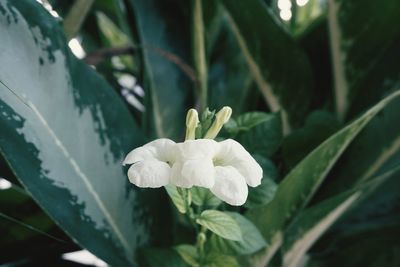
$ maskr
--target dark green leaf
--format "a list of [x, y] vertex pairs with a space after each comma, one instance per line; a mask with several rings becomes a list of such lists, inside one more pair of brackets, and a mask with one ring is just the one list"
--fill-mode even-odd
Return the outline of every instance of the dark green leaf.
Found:
[[181, 257], [186, 263], [192, 267], [200, 267], [199, 260], [199, 256], [197, 252], [197, 248], [195, 246], [189, 245], [178, 245], [180, 246], [176, 246], [175, 249]]
[[335, 117], [335, 116], [328, 112], [324, 111], [314, 111], [308, 116], [304, 127], [291, 133], [291, 134], [284, 139], [282, 147], [282, 151], [285, 162], [288, 168], [292, 168], [299, 162], [309, 153], [330, 136], [340, 129], [340, 124]]
[[257, 155], [253, 155], [253, 156], [263, 169], [263, 177], [259, 186], [255, 187], [249, 187], [249, 193], [248, 198], [245, 204], [245, 207], [250, 208], [254, 208], [262, 206], [268, 204], [273, 198], [275, 194], [277, 188], [277, 184], [275, 182], [278, 176], [278, 170], [271, 161], [261, 156]]
[[172, 249], [159, 249], [151, 248], [153, 249], [148, 249], [143, 252], [148, 267], [187, 267], [187, 265], [176, 251]]
[[0, 5], [0, 34], [2, 38], [0, 45], [0, 151], [12, 168], [18, 178], [41, 207], [70, 235], [81, 245], [111, 264], [117, 266], [127, 266], [134, 265], [136, 248], [150, 242], [150, 222], [155, 219], [150, 212], [151, 204], [158, 201], [158, 197], [143, 199], [146, 195], [133, 190], [121, 165], [121, 161], [129, 150], [143, 143], [142, 134], [119, 98], [103, 79], [96, 74], [93, 69], [79, 61], [70, 53], [61, 29], [57, 21], [38, 2], [25, 0], [17, 1], [1, 0]]
[[175, 185], [171, 184], [168, 185], [164, 187], [167, 192], [174, 205], [175, 205], [179, 212], [184, 213], [186, 213], [186, 206], [185, 201], [182, 196], [178, 191], [177, 187]]
[[171, 61], [171, 55], [179, 58], [188, 64], [189, 60], [190, 37], [189, 33], [190, 25], [188, 18], [184, 14], [188, 12], [189, 5], [185, 1], [181, 3], [177, 1], [138, 0], [131, 0], [130, 2], [133, 8], [135, 16], [137, 29], [142, 49], [143, 58], [145, 67], [145, 81], [144, 86], [146, 93], [146, 111], [145, 115], [149, 124], [148, 126], [153, 134], [153, 131], [157, 137], [166, 137], [176, 139], [183, 138], [185, 117], [190, 93], [193, 85], [190, 79], [177, 64]]
[[287, 34], [281, 25], [279, 25], [263, 1], [259, 0], [239, 1], [223, 0], [222, 2], [229, 14], [231, 26], [233, 30], [248, 64], [253, 78], [257, 83], [259, 88], [270, 107], [274, 112], [278, 110], [280, 106], [286, 111], [294, 124], [298, 124], [302, 118], [303, 119], [308, 108], [312, 86], [312, 75], [309, 63], [305, 54]]
[[214, 233], [226, 239], [238, 241], [242, 241], [242, 235], [241, 230], [237, 222], [229, 215], [227, 213], [215, 210], [206, 210], [201, 213], [196, 222], [209, 230]]
[[214, 253], [215, 254], [211, 254], [206, 258], [206, 262], [204, 266], [205, 267], [238, 267], [240, 266], [236, 259], [233, 257], [232, 256]]
[[314, 194], [326, 176], [340, 156], [361, 130], [368, 124], [371, 119], [389, 103], [400, 94], [393, 94], [377, 104], [361, 117], [331, 137], [312, 152], [292, 170], [280, 184], [274, 199], [267, 205], [257, 209], [253, 209], [249, 211], [248, 216], [260, 230], [272, 248], [277, 249], [281, 240], [282, 233], [286, 224], [305, 206]]
[[388, 91], [397, 90], [399, 86], [399, 72], [400, 62], [396, 59], [399, 57], [400, 31], [398, 20], [400, 13], [400, 2], [396, 0], [379, 1], [369, 0], [357, 0], [353, 1], [337, 0], [329, 0], [329, 13], [330, 36], [334, 67], [336, 102], [337, 111], [342, 118], [350, 111], [353, 115], [358, 113], [382, 98]]
[[[257, 154], [261, 155], [265, 157], [269, 157], [274, 154], [281, 144], [283, 136], [282, 133], [282, 128], [281, 119], [279, 114], [257, 113], [258, 121], [259, 123], [262, 116], [264, 121], [256, 126], [250, 128], [247, 126], [243, 127], [249, 130], [238, 133], [234, 138], [240, 143], [252, 154]], [[240, 129], [243, 124], [245, 120], [245, 116], [237, 122]], [[253, 126], [250, 123], [249, 126]]]
[[190, 190], [192, 198], [193, 203], [199, 206], [204, 207], [209, 207], [214, 208], [220, 205], [222, 201], [213, 195], [211, 191], [210, 190], [206, 188], [196, 187], [192, 187]]
[[239, 226], [242, 232], [243, 240], [239, 241], [233, 241], [224, 239], [216, 235], [212, 235], [210, 242], [211, 249], [212, 251], [230, 255], [236, 255], [251, 254], [259, 250], [267, 245], [263, 237], [257, 228], [247, 219], [238, 213], [232, 212], [228, 212], [226, 213], [235, 220]]

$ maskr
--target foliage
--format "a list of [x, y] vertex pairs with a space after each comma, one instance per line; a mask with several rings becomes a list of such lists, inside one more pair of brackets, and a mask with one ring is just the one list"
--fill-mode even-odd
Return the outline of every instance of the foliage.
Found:
[[[62, 253], [84, 248], [113, 266], [215, 266], [398, 266], [400, 244], [399, 193], [400, 139], [400, 67], [399, 63], [400, 27], [400, 2], [396, 0], [381, 1], [367, 0], [311, 0], [303, 6], [292, 4], [292, 17], [288, 22], [280, 19], [281, 1], [177, 0], [128, 0], [66, 1], [0, 0], [0, 176], [12, 182], [10, 188], [0, 190], [0, 262], [16, 266], [43, 265], [62, 265]], [[241, 143], [263, 168], [262, 185], [249, 189], [249, 196], [243, 208], [233, 207], [223, 203], [207, 189], [196, 187], [187, 190], [170, 185], [162, 189], [141, 190], [130, 184], [121, 163], [127, 152], [155, 138], [168, 137], [178, 142], [183, 141], [186, 110], [194, 107], [201, 111], [200, 123], [196, 129], [196, 138], [203, 138], [213, 122], [216, 110], [227, 105], [233, 108], [233, 116], [220, 133], [219, 139], [232, 138]], [[79, 59], [69, 49], [79, 42], [86, 54]]]

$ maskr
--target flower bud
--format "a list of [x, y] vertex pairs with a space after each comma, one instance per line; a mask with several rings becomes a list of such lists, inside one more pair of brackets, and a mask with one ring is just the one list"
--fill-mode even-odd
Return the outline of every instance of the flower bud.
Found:
[[226, 106], [225, 105], [215, 116], [216, 118], [210, 128], [207, 132], [204, 138], [210, 139], [214, 139], [218, 134], [222, 128], [225, 123], [229, 120], [232, 114], [232, 110], [230, 107]]
[[195, 130], [199, 122], [198, 114], [196, 110], [195, 109], [191, 109], [187, 112], [186, 121], [186, 136], [185, 140], [191, 140], [195, 139]]

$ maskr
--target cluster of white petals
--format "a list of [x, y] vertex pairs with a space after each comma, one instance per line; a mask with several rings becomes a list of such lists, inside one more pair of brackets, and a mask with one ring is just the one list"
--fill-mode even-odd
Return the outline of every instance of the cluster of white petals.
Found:
[[128, 154], [122, 164], [132, 164], [128, 171], [128, 175], [130, 182], [140, 187], [148, 187], [155, 188], [164, 186], [170, 183], [182, 188], [190, 188], [193, 186], [198, 186], [208, 188], [219, 198], [229, 204], [238, 206], [244, 204], [247, 198], [248, 192], [247, 184], [252, 187], [258, 186], [261, 182], [262, 176], [262, 169], [250, 154], [236, 141], [229, 139], [219, 142], [209, 139], [188, 140], [180, 144], [168, 139], [158, 139], [140, 147], [135, 149]]

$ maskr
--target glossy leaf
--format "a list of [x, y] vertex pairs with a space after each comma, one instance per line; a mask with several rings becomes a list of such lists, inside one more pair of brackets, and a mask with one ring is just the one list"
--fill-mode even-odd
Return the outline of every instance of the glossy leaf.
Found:
[[218, 206], [222, 203], [222, 201], [216, 197], [214, 195], [209, 189], [200, 187], [192, 187], [190, 190], [192, 198], [193, 203], [199, 206], [204, 207], [209, 207], [214, 208]]
[[164, 187], [166, 191], [173, 203], [180, 213], [186, 213], [186, 206], [185, 201], [182, 196], [178, 191], [177, 187], [175, 185], [171, 184], [168, 185]]
[[197, 223], [206, 228], [212, 232], [226, 239], [238, 241], [242, 240], [242, 235], [241, 230], [237, 222], [229, 215], [227, 213], [215, 210], [204, 210], [196, 220]]
[[[326, 176], [340, 156], [361, 130], [369, 123], [371, 119], [389, 103], [400, 94], [395, 93], [380, 102], [372, 108], [361, 117], [331, 137], [318, 147], [312, 152], [292, 170], [280, 184], [272, 202], [265, 206], [257, 209], [253, 209], [249, 211], [248, 216], [260, 230], [268, 242], [271, 242], [271, 246], [275, 249], [279, 248], [279, 236], [281, 236], [286, 224], [291, 221], [296, 214], [307, 204]], [[277, 245], [273, 244], [274, 239]]]
[[275, 182], [278, 177], [278, 171], [274, 164], [269, 160], [257, 154], [253, 156], [263, 169], [263, 177], [259, 186], [255, 187], [249, 187], [249, 193], [248, 198], [245, 204], [245, 207], [250, 208], [254, 208], [262, 206], [267, 204], [272, 200], [275, 195], [277, 189], [277, 185]]
[[150, 248], [152, 249], [147, 249], [143, 251], [147, 265], [150, 267], [186, 267], [190, 265], [186, 264], [176, 250], [170, 249], [160, 249]]
[[145, 113], [150, 131], [154, 135], [158, 137], [166, 137], [174, 139], [180, 139], [183, 137], [185, 116], [189, 99], [189, 93], [192, 89], [193, 83], [177, 64], [168, 59], [172, 55], [179, 58], [187, 64], [189, 60], [190, 37], [189, 33], [190, 25], [189, 21], [185, 14], [188, 10], [189, 5], [173, 1], [166, 2], [154, 0], [130, 0], [135, 15], [137, 31], [139, 36], [145, 68], [144, 87], [146, 91], [146, 111]]
[[285, 162], [288, 168], [292, 168], [304, 158], [309, 153], [330, 136], [340, 129], [340, 124], [333, 114], [325, 111], [313, 111], [307, 118], [304, 127], [293, 132], [283, 140], [282, 151]]
[[216, 253], [212, 254], [210, 254], [206, 259], [206, 264], [205, 262], [204, 267], [227, 267], [225, 266], [234, 267], [238, 267], [240, 266], [235, 257], [234, 257], [227, 255]]
[[330, 36], [333, 59], [336, 101], [336, 110], [343, 119], [349, 111], [356, 114], [377, 101], [391, 91], [398, 89], [399, 70], [400, 62], [395, 59], [399, 56], [398, 49], [400, 41], [400, 27], [398, 20], [400, 13], [400, 2], [396, 0], [390, 0], [382, 2], [371, 0], [356, 0], [352, 1], [338, 0], [329, 0], [329, 20]]
[[252, 76], [270, 107], [273, 112], [278, 111], [281, 107], [287, 112], [293, 123], [298, 124], [305, 114], [308, 108], [312, 86], [312, 75], [308, 59], [304, 53], [285, 31], [283, 27], [278, 23], [268, 9], [265, 3], [260, 0], [238, 1], [223, 0], [222, 2], [229, 14], [231, 26], [235, 34], [237, 40], [245, 57]]
[[241, 215], [237, 213], [233, 212], [228, 212], [226, 213], [235, 220], [239, 226], [242, 232], [243, 240], [239, 241], [233, 241], [222, 238], [216, 235], [212, 235], [210, 240], [212, 251], [218, 252], [223, 254], [232, 255], [236, 255], [251, 254], [259, 250], [267, 245], [263, 237], [257, 228], [248, 219]]
[[189, 266], [194, 267], [200, 267], [200, 265], [198, 261], [199, 259], [199, 255], [198, 255], [196, 247], [195, 247], [191, 245], [178, 245], [180, 246], [176, 246], [175, 249], [181, 257]]
[[0, 7], [0, 63], [0, 150], [20, 181], [39, 204], [61, 227], [81, 245], [111, 264], [117, 266], [133, 266], [136, 247], [149, 243], [150, 237], [151, 201], [142, 202], [145, 195], [133, 190], [121, 165], [122, 160], [127, 152], [143, 142], [142, 135], [119, 98], [101, 77], [96, 74], [90, 67], [75, 59], [69, 51], [62, 30], [56, 20], [37, 2], [25, 0], [18, 1], [0, 0]]
[[[240, 132], [233, 138], [240, 143], [252, 154], [257, 154], [261, 155], [265, 157], [269, 157], [274, 154], [281, 144], [283, 138], [281, 118], [278, 113], [272, 114], [264, 113], [258, 114], [252, 118], [255, 120], [251, 126], [249, 120], [251, 119], [247, 116], [239, 117], [237, 123], [237, 129], [249, 129], [245, 131], [237, 130]], [[255, 122], [258, 125], [254, 126]], [[261, 117], [263, 118], [261, 123]], [[257, 142], [253, 141], [257, 139]], [[247, 122], [249, 124], [246, 126]], [[248, 121], [246, 117], [249, 119]]]

